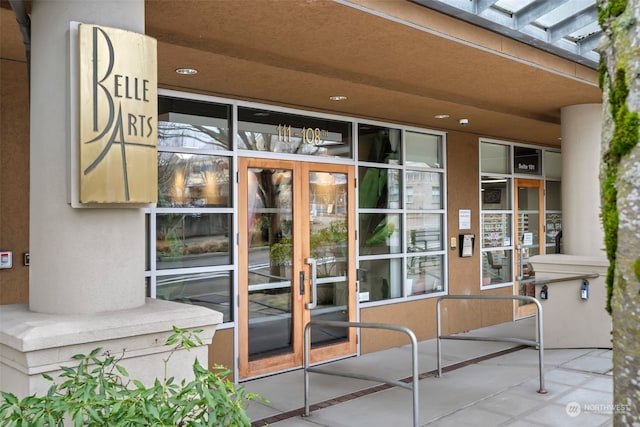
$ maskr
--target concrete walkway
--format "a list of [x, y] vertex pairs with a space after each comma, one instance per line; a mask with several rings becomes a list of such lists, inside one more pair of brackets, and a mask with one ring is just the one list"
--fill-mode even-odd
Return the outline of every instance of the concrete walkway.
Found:
[[[539, 394], [538, 350], [509, 343], [477, 341], [442, 341], [444, 374], [436, 378], [436, 340], [419, 342], [419, 426], [455, 426], [609, 426], [612, 422], [612, 354], [610, 349], [545, 349], [544, 354], [544, 383], [547, 394]], [[304, 406], [304, 377], [302, 369], [242, 383], [249, 392], [256, 392], [268, 399], [269, 403], [251, 402], [247, 410], [255, 426], [292, 427], [342, 427], [413, 426], [412, 394], [410, 390], [373, 382], [313, 373], [310, 377], [311, 416], [302, 418]], [[322, 366], [338, 372], [356, 373], [396, 379], [411, 378], [411, 346], [407, 345], [354, 358], [346, 359]], [[531, 318], [472, 331], [472, 335], [535, 339], [535, 320]]]

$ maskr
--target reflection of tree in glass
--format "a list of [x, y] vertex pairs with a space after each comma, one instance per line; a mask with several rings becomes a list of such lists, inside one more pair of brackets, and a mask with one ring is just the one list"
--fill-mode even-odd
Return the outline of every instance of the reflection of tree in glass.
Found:
[[[179, 161], [180, 160], [174, 153], [160, 152], [158, 155], [158, 206], [167, 206], [171, 205], [171, 201], [166, 196], [172, 194], [175, 183], [175, 171], [178, 167]], [[182, 184], [184, 187], [184, 182]]]
[[229, 130], [217, 127], [184, 123], [168, 122], [160, 121], [158, 124], [158, 146], [163, 147], [192, 148], [196, 148], [210, 150], [229, 150]]
[[[320, 277], [331, 277], [339, 274], [338, 267], [346, 262], [346, 248], [347, 226], [346, 220], [337, 220], [329, 223], [328, 226], [314, 231], [310, 235], [310, 256], [316, 260], [317, 266], [317, 275]], [[292, 235], [284, 235], [280, 241], [271, 245], [270, 250], [270, 259], [273, 265], [282, 265], [291, 261], [292, 253]]]
[[160, 229], [157, 234], [156, 248], [158, 256], [179, 256], [183, 254], [184, 242], [184, 214], [168, 214], [157, 219], [159, 228]]
[[[283, 217], [283, 213], [291, 210], [286, 208], [287, 203], [282, 202], [291, 198], [291, 171], [264, 169], [252, 169], [256, 184], [256, 196], [259, 200], [259, 206], [267, 211], [259, 214], [261, 218], [260, 222], [261, 226], [260, 235], [263, 242], [271, 248], [277, 245], [286, 245], [291, 246], [291, 231], [290, 220]], [[286, 251], [289, 255], [288, 259], [284, 259], [283, 253], [276, 262], [271, 258], [270, 269], [270, 274], [275, 277], [286, 276], [280, 267], [290, 268], [291, 250]]]

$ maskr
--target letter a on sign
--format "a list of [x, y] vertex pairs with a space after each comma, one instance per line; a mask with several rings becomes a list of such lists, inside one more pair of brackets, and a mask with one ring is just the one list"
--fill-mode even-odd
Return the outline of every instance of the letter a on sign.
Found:
[[139, 204], [156, 203], [157, 199], [157, 45], [156, 40], [145, 35], [112, 28], [81, 24], [78, 29], [79, 63], [79, 183], [81, 204]]

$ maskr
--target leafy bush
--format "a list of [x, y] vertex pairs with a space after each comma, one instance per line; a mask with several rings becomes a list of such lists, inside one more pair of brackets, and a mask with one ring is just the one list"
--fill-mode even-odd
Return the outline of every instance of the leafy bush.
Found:
[[20, 400], [13, 393], [1, 392], [0, 426], [63, 426], [66, 422], [75, 426], [249, 426], [250, 422], [243, 405], [246, 401], [260, 397], [255, 394], [245, 392], [244, 387], [237, 387], [226, 378], [231, 372], [220, 366], [214, 367], [215, 373], [201, 366], [196, 359], [193, 365], [194, 380], [176, 383], [173, 377], [167, 378], [168, 363], [176, 350], [192, 348], [203, 344], [198, 335], [202, 330], [189, 331], [174, 327], [174, 333], [166, 340], [166, 345], [173, 347], [164, 362], [164, 380], [156, 379], [152, 385], [146, 386], [141, 381], [131, 378], [125, 368], [118, 364], [122, 358], [106, 353], [99, 356], [101, 349], [97, 348], [87, 355], [79, 354], [72, 357], [80, 362], [76, 368], [62, 367], [59, 384], [49, 375], [44, 375], [52, 384], [45, 396], [30, 395]]

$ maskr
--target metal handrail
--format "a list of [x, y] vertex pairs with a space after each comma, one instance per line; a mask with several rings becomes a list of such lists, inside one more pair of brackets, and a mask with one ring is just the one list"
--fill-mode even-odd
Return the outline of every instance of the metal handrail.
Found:
[[522, 280], [521, 283], [532, 283], [535, 285], [543, 285], [547, 284], [560, 282], [577, 280], [594, 279], [600, 276], [598, 273], [593, 273], [591, 274], [586, 274], [573, 276], [569, 276], [553, 278], [534, 278]]
[[[538, 393], [543, 394], [548, 393], [544, 387], [544, 352], [543, 335], [544, 328], [542, 307], [540, 302], [536, 298], [528, 296], [512, 295], [445, 295], [437, 298], [436, 308], [437, 346], [437, 363], [438, 377], [442, 377], [441, 358], [441, 339], [460, 340], [493, 341], [506, 342], [511, 342], [536, 347], [537, 345], [539, 352], [539, 369], [540, 385]], [[537, 308], [537, 341], [514, 338], [488, 337], [462, 336], [441, 336], [441, 315], [440, 304], [443, 299], [474, 300], [519, 300], [533, 302]]]
[[[309, 403], [309, 372], [371, 381], [382, 382], [391, 385], [407, 389], [411, 389], [413, 394], [413, 427], [419, 427], [419, 405], [418, 394], [419, 386], [418, 381], [419, 377], [418, 372], [418, 346], [416, 335], [408, 328], [403, 326], [388, 324], [339, 321], [321, 320], [312, 320], [305, 325], [304, 334], [304, 384], [305, 394], [304, 398], [305, 402], [304, 417], [310, 416]], [[309, 359], [310, 341], [310, 328], [312, 325], [319, 326], [340, 327], [351, 328], [349, 327], [383, 329], [392, 330], [405, 333], [409, 336], [412, 346], [412, 381], [411, 385], [397, 380], [387, 379], [379, 377], [352, 373], [338, 373], [320, 368], [316, 367], [310, 367]]]

